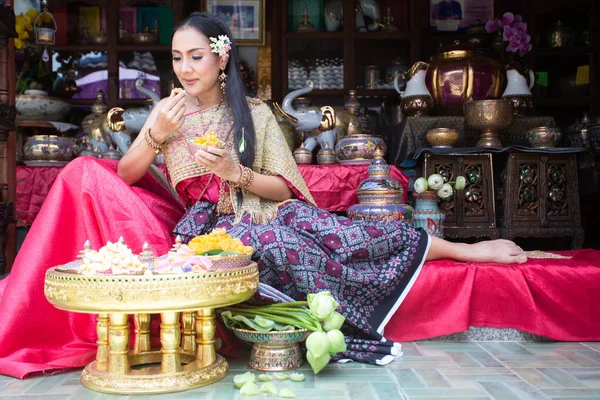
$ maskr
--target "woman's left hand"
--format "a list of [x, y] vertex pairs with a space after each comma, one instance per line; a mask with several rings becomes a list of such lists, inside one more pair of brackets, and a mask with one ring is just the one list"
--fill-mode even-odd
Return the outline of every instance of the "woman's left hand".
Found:
[[223, 149], [215, 147], [210, 147], [206, 150], [199, 150], [194, 154], [195, 161], [215, 173], [220, 178], [232, 182], [238, 182], [241, 177], [241, 170], [238, 163], [233, 160], [230, 153], [227, 149]]

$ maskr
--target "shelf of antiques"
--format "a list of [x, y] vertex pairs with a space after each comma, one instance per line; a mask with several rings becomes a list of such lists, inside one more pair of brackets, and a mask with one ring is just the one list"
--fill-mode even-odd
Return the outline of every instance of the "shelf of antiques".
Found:
[[[97, 314], [98, 347], [96, 357], [82, 372], [81, 381], [85, 387], [99, 392], [129, 394], [149, 394], [182, 391], [210, 384], [227, 376], [228, 365], [225, 359], [215, 353], [215, 308], [240, 303], [250, 298], [258, 287], [258, 268], [249, 255], [214, 257], [194, 257], [182, 251], [180, 260], [171, 260], [171, 253], [178, 253], [177, 247], [167, 255], [154, 260], [149, 249], [145, 248], [139, 258], [131, 254], [117, 264], [113, 263], [108, 268], [97, 260], [103, 251], [111, 253], [111, 259], [124, 254], [124, 244], [120, 239], [119, 243], [109, 243], [96, 253], [87, 243], [80, 260], [49, 269], [45, 277], [44, 293], [49, 302], [59, 309], [82, 313]], [[161, 320], [160, 335], [161, 349], [151, 348], [150, 333], [151, 317], [159, 313]], [[134, 317], [135, 337], [133, 348], [129, 348], [129, 315]], [[203, 259], [210, 258], [209, 266]]]
[[581, 227], [578, 180], [577, 153], [585, 153], [585, 149], [570, 148], [536, 149], [517, 146], [510, 146], [504, 149], [456, 148], [437, 149], [433, 148], [421, 149], [415, 153], [426, 176], [437, 172], [449, 181], [460, 175], [465, 176], [467, 183], [463, 196], [453, 196], [451, 201], [441, 202], [439, 207], [446, 215], [444, 226], [444, 236], [450, 238], [536, 238], [567, 237], [571, 239], [571, 248], [581, 248], [584, 237]]

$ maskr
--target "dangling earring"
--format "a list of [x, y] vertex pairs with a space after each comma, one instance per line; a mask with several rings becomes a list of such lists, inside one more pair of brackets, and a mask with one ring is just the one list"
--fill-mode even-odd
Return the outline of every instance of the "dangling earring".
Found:
[[218, 78], [218, 79], [221, 83], [220, 86], [221, 90], [222, 88], [223, 94], [225, 94], [225, 90], [227, 77], [227, 74], [225, 74], [224, 69], [221, 69], [221, 73]]

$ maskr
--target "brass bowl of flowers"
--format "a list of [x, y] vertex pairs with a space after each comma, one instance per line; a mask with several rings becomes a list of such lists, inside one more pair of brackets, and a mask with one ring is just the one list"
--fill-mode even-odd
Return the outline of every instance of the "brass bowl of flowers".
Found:
[[298, 344], [306, 339], [311, 332], [306, 329], [298, 329], [294, 330], [262, 332], [251, 330], [236, 328], [231, 328], [236, 336], [242, 340], [253, 344], [250, 356], [249, 365], [251, 368], [263, 371], [279, 371], [295, 369], [299, 368], [304, 362], [300, 348]]

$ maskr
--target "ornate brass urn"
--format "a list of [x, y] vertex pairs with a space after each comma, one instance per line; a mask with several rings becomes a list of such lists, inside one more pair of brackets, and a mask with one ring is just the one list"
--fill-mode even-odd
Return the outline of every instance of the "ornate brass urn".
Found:
[[463, 115], [463, 104], [470, 99], [476, 100], [495, 99], [500, 97], [503, 92], [506, 82], [506, 78], [503, 66], [495, 60], [485, 55], [485, 52], [470, 45], [455, 41], [453, 45], [442, 47], [432, 58], [427, 69], [426, 84], [433, 98], [437, 115]]

